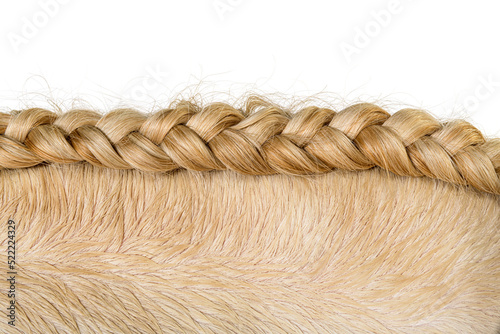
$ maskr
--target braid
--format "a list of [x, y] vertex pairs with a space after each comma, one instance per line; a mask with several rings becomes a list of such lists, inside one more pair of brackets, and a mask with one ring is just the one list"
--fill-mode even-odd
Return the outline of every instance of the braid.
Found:
[[177, 106], [147, 115], [132, 109], [116, 109], [104, 115], [88, 110], [73, 110], [60, 114], [38, 108], [0, 114], [0, 168], [27, 168], [43, 163], [75, 163], [85, 161], [97, 166], [118, 169], [136, 169], [155, 172], [166, 172], [181, 168], [202, 171], [229, 169], [243, 174], [260, 175], [280, 173], [297, 175], [323, 173], [336, 169], [355, 171], [378, 167], [402, 176], [429, 177], [455, 184], [471, 186], [481, 191], [500, 195], [500, 139], [486, 140], [477, 128], [462, 120], [442, 123], [424, 111], [413, 109], [403, 109], [391, 115], [380, 107], [367, 103], [356, 104], [338, 112], [326, 108], [306, 107], [293, 114], [273, 105], [242, 110], [223, 103], [214, 103], [202, 108], [188, 102], [181, 102]]

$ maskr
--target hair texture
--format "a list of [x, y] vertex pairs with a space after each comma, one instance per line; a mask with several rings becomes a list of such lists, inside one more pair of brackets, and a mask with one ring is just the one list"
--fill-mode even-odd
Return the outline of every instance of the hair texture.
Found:
[[[441, 122], [422, 110], [404, 109], [392, 114], [370, 103], [356, 104], [339, 111], [311, 106], [293, 112], [256, 98], [250, 98], [242, 110], [220, 102], [201, 107], [186, 101], [148, 115], [132, 109], [116, 109], [104, 115], [88, 110], [71, 110], [62, 114], [35, 108], [0, 115], [0, 218], [4, 227], [3, 248], [7, 250], [7, 221], [16, 223], [16, 324], [0, 323], [0, 331], [10, 333], [499, 333], [500, 321], [500, 139], [486, 139], [474, 126], [462, 120]], [[5, 309], [9, 305], [8, 282], [3, 279], [0, 304]]]

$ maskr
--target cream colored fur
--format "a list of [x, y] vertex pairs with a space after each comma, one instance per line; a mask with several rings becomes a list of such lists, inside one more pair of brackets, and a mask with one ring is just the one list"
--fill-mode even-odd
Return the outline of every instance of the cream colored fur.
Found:
[[[15, 328], [0, 320], [0, 331], [8, 333], [487, 333], [496, 333], [500, 327], [500, 196], [426, 177], [398, 176], [378, 168], [353, 172], [337, 170], [323, 174], [303, 176], [283, 175], [245, 175], [230, 171], [197, 172], [182, 169], [167, 173], [101, 168], [84, 163], [61, 165], [55, 164], [0, 171], [0, 219], [6, 236], [8, 219], [14, 219], [17, 229], [17, 323]], [[3, 279], [0, 306], [7, 307], [6, 283]]]

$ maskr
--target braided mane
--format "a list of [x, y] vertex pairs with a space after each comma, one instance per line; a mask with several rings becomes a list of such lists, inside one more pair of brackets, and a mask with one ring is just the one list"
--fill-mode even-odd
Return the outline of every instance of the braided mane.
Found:
[[479, 130], [463, 120], [442, 123], [425, 111], [414, 109], [403, 109], [391, 115], [380, 107], [367, 103], [356, 104], [337, 112], [331, 109], [311, 106], [292, 113], [273, 105], [256, 107], [248, 103], [245, 111], [224, 103], [215, 103], [200, 107], [189, 102], [182, 102], [171, 108], [163, 109], [148, 115], [133, 109], [117, 109], [103, 115], [91, 110], [73, 110], [60, 114], [45, 109], [35, 108], [0, 114], [0, 168], [27, 168], [43, 163], [68, 163], [87, 162], [97, 166], [118, 169], [136, 169], [153, 172], [167, 172], [181, 168], [199, 171], [222, 170], [229, 169], [243, 174], [260, 175], [280, 173], [298, 175], [323, 173], [336, 169], [355, 171], [379, 167], [398, 175], [418, 177], [425, 176], [499, 195], [500, 191], [500, 139], [485, 139]]

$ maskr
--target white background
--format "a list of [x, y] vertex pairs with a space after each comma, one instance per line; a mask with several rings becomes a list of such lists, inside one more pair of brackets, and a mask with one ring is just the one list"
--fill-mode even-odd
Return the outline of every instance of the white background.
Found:
[[315, 103], [326, 103], [337, 109], [360, 100], [379, 103], [392, 113], [404, 106], [423, 108], [441, 119], [466, 118], [488, 136], [500, 136], [500, 24], [498, 3], [494, 1], [436, 1], [412, 0], [350, 1], [274, 1], [254, 0], [142, 1], [52, 0], [12, 1], [1, 0], [0, 5], [0, 111], [36, 106], [65, 110], [76, 107], [93, 107], [105, 113], [115, 107], [134, 106], [148, 112], [167, 104], [175, 99], [195, 95], [207, 102], [218, 100], [236, 103], [249, 93], [270, 94], [285, 106], [295, 100], [315, 96]]

